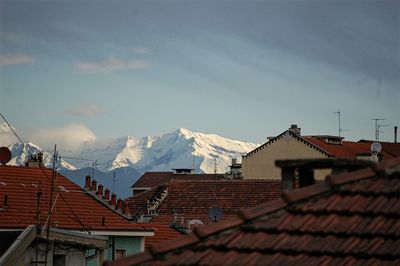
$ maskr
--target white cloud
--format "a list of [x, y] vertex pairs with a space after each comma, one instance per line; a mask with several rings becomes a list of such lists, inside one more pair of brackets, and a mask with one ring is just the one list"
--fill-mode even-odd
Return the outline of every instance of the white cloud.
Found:
[[91, 117], [103, 114], [104, 112], [105, 114], [105, 109], [102, 107], [95, 104], [84, 104], [84, 105], [73, 107], [65, 111], [65, 113], [69, 115], [80, 116]]
[[22, 65], [31, 64], [35, 62], [35, 60], [32, 56], [25, 54], [3, 54], [5, 55], [0, 55], [0, 68], [1, 66], [18, 65]]
[[30, 141], [46, 149], [51, 149], [56, 143], [59, 150], [64, 151], [66, 150], [73, 151], [79, 150], [83, 144], [92, 142], [96, 140], [96, 135], [89, 129], [85, 126], [81, 124], [71, 124], [58, 128], [44, 128], [37, 130], [32, 131], [29, 135]]
[[[0, 145], [1, 147], [6, 146], [19, 142], [17, 138], [13, 133], [9, 127], [6, 123], [1, 123], [0, 126]], [[15, 131], [15, 128], [14, 129]]]
[[146, 47], [135, 47], [132, 49], [135, 54], [147, 54], [151, 53], [151, 49]]
[[133, 70], [149, 68], [152, 65], [148, 62], [143, 60], [137, 60], [125, 61], [113, 58], [103, 61], [95, 62], [80, 62], [74, 65], [75, 69], [82, 73], [107, 73], [122, 70], [129, 69]]

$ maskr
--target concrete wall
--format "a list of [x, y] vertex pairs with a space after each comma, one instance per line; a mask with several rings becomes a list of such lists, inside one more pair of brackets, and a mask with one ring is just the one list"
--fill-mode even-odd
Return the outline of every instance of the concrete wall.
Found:
[[[242, 173], [244, 179], [281, 179], [281, 172], [280, 168], [275, 166], [275, 161], [281, 159], [327, 158], [327, 156], [316, 150], [306, 144], [301, 142], [292, 136], [291, 135], [287, 137], [282, 137], [267, 145], [249, 156], [242, 159]], [[332, 171], [323, 169], [315, 171], [315, 179], [323, 179]]]
[[[144, 241], [144, 237], [121, 236], [115, 236], [115, 250], [126, 250], [126, 256], [127, 256], [139, 253], [143, 251], [144, 251], [142, 241]], [[112, 254], [113, 250], [112, 246], [113, 240], [113, 236], [109, 236], [108, 243], [108, 247], [104, 252], [104, 261], [108, 260], [112, 260]], [[99, 258], [97, 257], [96, 257], [88, 261], [87, 265], [90, 266], [100, 266]], [[94, 254], [93, 250], [86, 252], [87, 257], [88, 256]]]

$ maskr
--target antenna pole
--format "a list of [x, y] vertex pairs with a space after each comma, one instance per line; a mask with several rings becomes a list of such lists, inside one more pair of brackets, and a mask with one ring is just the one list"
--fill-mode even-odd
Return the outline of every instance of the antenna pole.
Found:
[[49, 233], [51, 224], [51, 220], [53, 204], [53, 196], [54, 184], [56, 176], [56, 163], [58, 156], [56, 145], [54, 146], [53, 161], [53, 166], [51, 182], [50, 194], [50, 198], [48, 216], [48, 223], [46, 233], [46, 239], [45, 262], [45, 266], [47, 265], [47, 256], [49, 249]]
[[386, 119], [383, 118], [374, 118], [370, 120], [374, 120], [375, 122], [375, 141], [379, 141], [379, 121], [382, 121]]
[[336, 112], [334, 113], [338, 115], [338, 136], [341, 137], [341, 132], [343, 131], [341, 127], [341, 113], [340, 109]]
[[114, 168], [113, 175], [113, 182], [112, 193], [114, 193], [115, 189], [115, 170]]

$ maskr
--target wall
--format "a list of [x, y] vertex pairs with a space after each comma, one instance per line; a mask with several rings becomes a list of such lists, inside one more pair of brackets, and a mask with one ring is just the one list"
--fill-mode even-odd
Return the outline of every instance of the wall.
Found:
[[[69, 245], [57, 244], [54, 251], [54, 255], [66, 255], [66, 266], [85, 266], [85, 250], [78, 247]], [[35, 243], [32, 244], [24, 253], [19, 260], [16, 265], [21, 265], [25, 266], [36, 265], [31, 262], [36, 260], [36, 252]], [[39, 243], [38, 261], [45, 261], [45, 251], [46, 247], [45, 243]], [[49, 251], [47, 255], [47, 265], [53, 265], [53, 252]]]
[[[265, 146], [248, 157], [244, 157], [242, 160], [242, 173], [244, 179], [281, 179], [281, 172], [280, 168], [275, 166], [275, 161], [281, 159], [327, 158], [328, 157], [317, 150], [301, 142], [290, 135], [287, 137], [282, 137], [276, 140], [272, 143]], [[324, 179], [332, 170], [315, 170], [315, 179]]]
[[[142, 241], [144, 241], [144, 237], [122, 236], [115, 236], [115, 250], [126, 250], [126, 256], [127, 256], [139, 253], [143, 251], [144, 251], [143, 248]], [[104, 252], [104, 261], [111, 260], [112, 260], [112, 254], [113, 250], [112, 246], [113, 240], [113, 236], [109, 236], [108, 243], [108, 247]], [[99, 258], [97, 257], [90, 260], [87, 265], [90, 266], [99, 266]], [[85, 255], [89, 256], [91, 254], [93, 254], [93, 250], [92, 250]]]

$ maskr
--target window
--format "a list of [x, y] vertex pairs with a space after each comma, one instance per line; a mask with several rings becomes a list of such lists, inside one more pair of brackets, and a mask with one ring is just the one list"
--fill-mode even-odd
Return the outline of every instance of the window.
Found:
[[117, 248], [116, 253], [115, 259], [117, 259], [122, 258], [126, 256], [126, 250], [122, 250], [118, 249]]
[[66, 255], [54, 255], [53, 260], [53, 265], [56, 266], [65, 266], [66, 264]]

